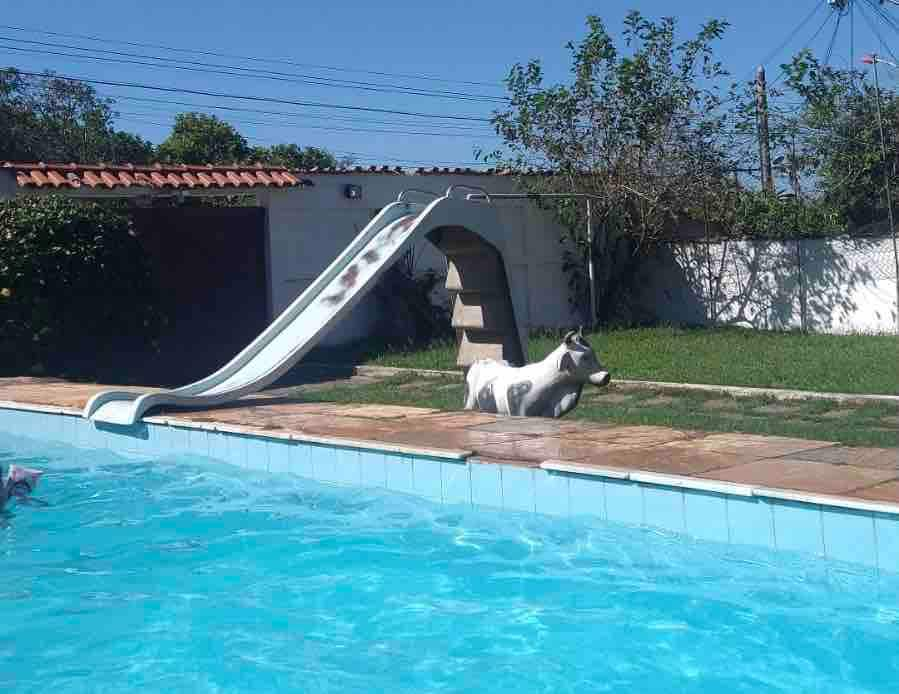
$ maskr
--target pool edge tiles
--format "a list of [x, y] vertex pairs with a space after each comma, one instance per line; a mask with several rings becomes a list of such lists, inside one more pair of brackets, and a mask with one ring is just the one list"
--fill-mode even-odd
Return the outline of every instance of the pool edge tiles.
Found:
[[799, 552], [899, 573], [899, 505], [643, 471], [593, 467], [560, 461], [546, 461], [537, 467], [482, 461], [467, 451], [441, 450], [275, 430], [267, 431], [213, 422], [197, 422], [169, 417], [149, 417], [130, 427], [98, 424], [82, 418], [79, 410], [0, 402], [0, 430], [32, 439], [90, 449], [105, 449], [125, 455], [155, 456], [196, 455], [256, 471], [293, 475], [335, 485], [385, 489], [444, 503], [564, 517], [591, 517], [610, 522], [648, 526], [700, 540]]

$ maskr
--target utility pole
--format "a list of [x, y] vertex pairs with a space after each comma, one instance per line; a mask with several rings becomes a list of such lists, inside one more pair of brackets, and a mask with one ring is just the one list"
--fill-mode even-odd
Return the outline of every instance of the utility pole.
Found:
[[762, 189], [770, 193], [774, 193], [774, 186], [771, 163], [768, 118], [768, 107], [765, 70], [763, 66], [759, 66], [756, 77], [756, 97], [761, 176]]
[[897, 244], [897, 234], [894, 220], [890, 181], [890, 175], [883, 120], [878, 70], [877, 66], [879, 62], [888, 62], [881, 59], [875, 54], [864, 57], [862, 62], [872, 65], [875, 79], [876, 108], [882, 154], [882, 162], [884, 169], [884, 186], [888, 215], [888, 219], [892, 241], [896, 279], [896, 311], [897, 333], [899, 333], [899, 244]]

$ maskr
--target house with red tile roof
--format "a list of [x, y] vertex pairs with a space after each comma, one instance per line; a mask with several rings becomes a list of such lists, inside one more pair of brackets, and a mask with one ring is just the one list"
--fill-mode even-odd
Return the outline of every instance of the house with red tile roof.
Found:
[[[413, 169], [383, 166], [296, 170], [260, 165], [156, 165], [0, 162], [0, 196], [57, 194], [80, 199], [127, 199], [133, 201], [135, 225], [153, 247], [163, 272], [168, 272], [172, 292], [195, 295], [194, 305], [211, 305], [213, 295], [200, 288], [240, 284], [243, 289], [218, 294], [256, 295], [263, 286], [265, 296], [240, 310], [262, 315], [253, 325], [273, 319], [307, 287], [382, 207], [395, 200], [404, 189], [424, 190], [440, 196], [452, 185], [472, 186], [494, 192], [515, 192], [514, 178], [507, 171], [432, 167]], [[506, 201], [498, 205], [505, 229], [513, 239], [514, 266], [525, 289], [512, 298], [532, 325], [562, 328], [578, 322], [569, 305], [567, 278], [563, 270], [559, 242], [562, 231], [550, 214], [525, 201]], [[361, 338], [373, 332], [383, 311], [374, 297], [365, 298], [327, 340], [336, 344]], [[251, 208], [214, 208], [176, 205], [187, 198], [246, 195], [255, 203]], [[426, 241], [414, 250], [415, 270], [445, 273], [446, 258]], [[202, 269], [180, 275], [174, 268], [184, 265]], [[170, 202], [163, 208], [149, 204], [153, 199]]]

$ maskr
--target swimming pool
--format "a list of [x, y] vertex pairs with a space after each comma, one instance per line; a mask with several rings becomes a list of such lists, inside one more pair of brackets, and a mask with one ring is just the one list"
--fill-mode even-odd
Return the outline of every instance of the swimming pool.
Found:
[[156, 460], [40, 443], [0, 433], [1, 460], [46, 469], [37, 494], [48, 506], [15, 507], [3, 517], [0, 538], [3, 567], [0, 661], [8, 691], [236, 691], [387, 692], [686, 691], [892, 691], [899, 678], [899, 577], [801, 555], [694, 541], [679, 535], [584, 519], [567, 519], [435, 503], [382, 490], [332, 486], [285, 475], [270, 475], [182, 455]]

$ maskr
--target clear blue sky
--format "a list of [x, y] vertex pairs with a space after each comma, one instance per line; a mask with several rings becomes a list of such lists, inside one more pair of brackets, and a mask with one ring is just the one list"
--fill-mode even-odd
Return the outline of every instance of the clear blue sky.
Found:
[[[294, 62], [376, 72], [431, 76], [459, 82], [443, 82], [280, 64], [261, 64], [140, 47], [0, 29], [0, 63], [28, 70], [53, 69], [63, 74], [174, 87], [434, 114], [489, 117], [493, 103], [396, 94], [270, 80], [251, 75], [236, 77], [94, 61], [66, 56], [13, 51], [11, 47], [61, 53], [104, 54], [20, 42], [34, 41], [250, 67], [319, 78], [502, 96], [501, 81], [513, 63], [540, 57], [551, 79], [564, 79], [570, 63], [565, 43], [583, 37], [585, 16], [598, 13], [617, 34], [624, 14], [633, 7], [652, 17], [676, 13], [685, 36], [712, 16], [729, 20], [732, 25], [721, 46], [720, 57], [737, 78], [749, 78], [754, 67], [779, 46], [817, 6], [815, 15], [769, 63], [769, 71], [810, 41], [818, 28], [824, 26], [811, 45], [820, 55], [826, 52], [837, 22], [824, 20], [829, 10], [826, 0], [756, 0], [751, 1], [671, 0], [584, 1], [492, 0], [475, 2], [426, 0], [382, 2], [347, 0], [313, 3], [281, 0], [253, 3], [242, 0], [155, 0], [149, 2], [42, 0], [35, 2], [6, 3], [0, 24], [57, 32], [247, 56], [288, 59]], [[457, 165], [472, 162], [474, 148], [495, 145], [488, 123], [273, 104], [230, 101], [222, 98], [158, 93], [118, 87], [97, 87], [104, 95], [182, 101], [207, 108], [121, 99], [119, 126], [157, 142], [164, 138], [176, 111], [204, 110], [232, 121], [253, 144], [288, 142], [326, 147], [338, 153], [353, 153], [360, 163]], [[857, 9], [854, 24], [856, 56], [878, 48], [879, 42]], [[850, 16], [845, 16], [835, 40], [832, 63], [846, 65], [850, 60]], [[214, 110], [212, 104], [287, 113], [280, 115]], [[879, 31], [897, 53], [899, 34], [881, 23]], [[899, 7], [889, 10], [899, 25]]]

